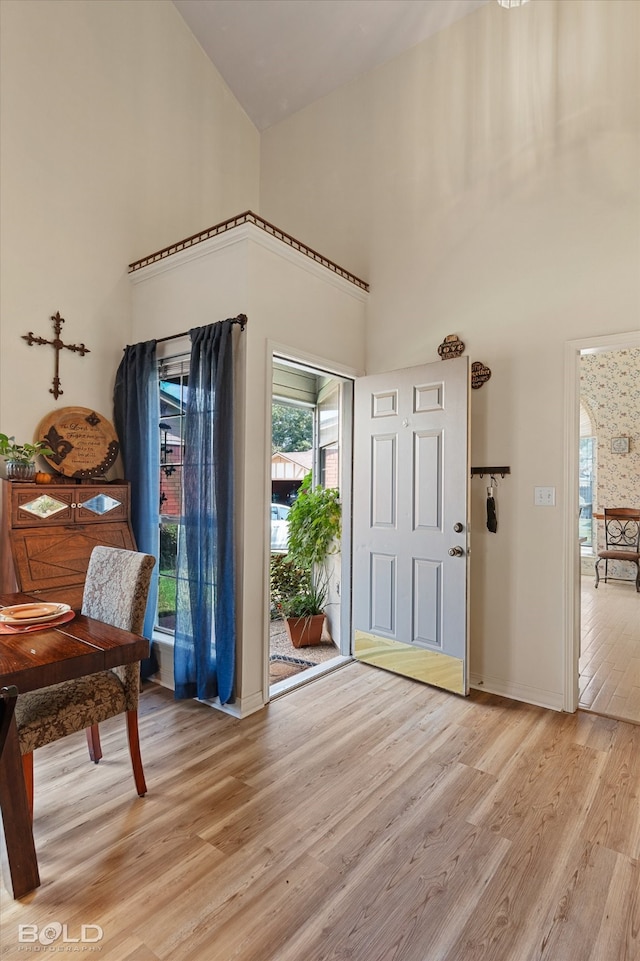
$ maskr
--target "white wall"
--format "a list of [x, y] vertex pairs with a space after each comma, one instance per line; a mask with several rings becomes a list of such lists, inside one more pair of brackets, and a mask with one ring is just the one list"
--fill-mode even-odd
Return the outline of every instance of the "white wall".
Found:
[[[29, 441], [41, 417], [56, 407], [77, 405], [96, 409], [111, 418], [113, 377], [125, 343], [132, 341], [128, 263], [247, 208], [258, 208], [259, 135], [168, 0], [105, 2], [94, 0], [2, 0], [0, 7], [0, 207], [1, 211], [0, 336], [0, 430]], [[69, 343], [84, 341], [92, 352], [82, 358], [63, 350], [60, 361], [63, 395], [56, 401], [48, 392], [53, 374], [53, 348], [29, 346], [20, 337], [29, 331], [50, 338], [50, 316], [58, 310], [66, 320], [61, 339]]]
[[[640, 312], [640, 149], [639, 3], [620, 0], [535, 0], [509, 12], [492, 2], [424, 43], [265, 132], [262, 137], [261, 214], [371, 283], [367, 326], [367, 372], [374, 372], [437, 359], [437, 346], [448, 333], [459, 333], [471, 357], [490, 366], [493, 378], [472, 396], [472, 464], [509, 464], [513, 472], [497, 488], [499, 533], [485, 530], [486, 481], [472, 480], [471, 679], [489, 689], [557, 707], [562, 705], [564, 604], [563, 567], [563, 345], [566, 340], [637, 329]], [[555, 486], [556, 508], [533, 507], [533, 486]]]

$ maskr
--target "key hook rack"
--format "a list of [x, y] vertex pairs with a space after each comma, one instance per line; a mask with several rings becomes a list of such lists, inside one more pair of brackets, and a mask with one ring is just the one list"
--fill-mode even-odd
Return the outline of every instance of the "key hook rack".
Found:
[[471, 476], [479, 475], [481, 478], [486, 474], [493, 476], [499, 474], [503, 480], [506, 475], [511, 474], [511, 470], [509, 466], [502, 466], [498, 467], [488, 466], [483, 466], [479, 467], [471, 467]]

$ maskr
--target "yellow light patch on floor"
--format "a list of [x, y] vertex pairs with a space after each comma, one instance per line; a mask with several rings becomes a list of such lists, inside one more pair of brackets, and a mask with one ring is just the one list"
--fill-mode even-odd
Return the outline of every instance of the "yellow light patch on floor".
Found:
[[465, 694], [463, 662], [454, 657], [360, 631], [355, 631], [355, 656], [360, 661], [422, 682], [431, 684], [459, 694]]

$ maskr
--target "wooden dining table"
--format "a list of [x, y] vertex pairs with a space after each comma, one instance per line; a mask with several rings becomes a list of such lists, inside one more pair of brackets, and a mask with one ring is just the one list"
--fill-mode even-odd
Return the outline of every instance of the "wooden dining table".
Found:
[[[149, 655], [148, 639], [78, 613], [69, 622], [40, 627], [35, 631], [6, 634], [0, 634], [0, 687], [17, 686], [18, 695], [143, 659]], [[0, 807], [2, 826], [0, 833], [0, 856], [4, 886], [14, 898], [20, 898], [40, 885], [31, 817], [23, 773], [16, 720], [12, 718], [0, 759]], [[18, 593], [0, 593], [0, 608], [16, 604], [34, 602], [34, 596]]]

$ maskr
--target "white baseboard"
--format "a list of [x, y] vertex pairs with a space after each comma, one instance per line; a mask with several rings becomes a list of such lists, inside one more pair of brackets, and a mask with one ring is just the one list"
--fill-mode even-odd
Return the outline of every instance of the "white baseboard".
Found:
[[541, 707], [557, 711], [564, 711], [564, 705], [562, 692], [553, 692], [539, 689], [525, 685], [518, 684], [498, 678], [485, 675], [481, 676], [471, 673], [469, 679], [471, 688], [504, 697]]
[[246, 698], [237, 698], [233, 703], [221, 704], [218, 698], [200, 701], [203, 703], [221, 712], [240, 719], [244, 718], [262, 709], [265, 705], [261, 692], [259, 692]]
[[[264, 701], [261, 694], [256, 694], [249, 698], [238, 699], [233, 703], [222, 705], [218, 698], [210, 700], [200, 700], [200, 702], [212, 708], [221, 712], [241, 719], [262, 709], [265, 705]], [[174, 690], [173, 679], [171, 679], [171, 683], [167, 683], [166, 678], [163, 678], [162, 673], [160, 672], [149, 678], [149, 681], [170, 690]]]

